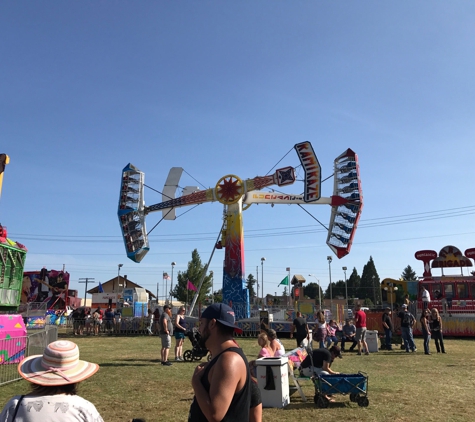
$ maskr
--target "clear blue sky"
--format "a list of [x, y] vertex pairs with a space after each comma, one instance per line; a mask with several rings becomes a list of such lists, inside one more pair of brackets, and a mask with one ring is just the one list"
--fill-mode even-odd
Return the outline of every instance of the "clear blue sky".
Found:
[[[162, 222], [150, 235], [151, 251], [139, 265], [127, 260], [116, 217], [121, 170], [129, 161], [145, 172], [146, 183], [160, 191], [171, 166], [182, 166], [186, 171], [181, 184], [211, 187], [224, 175], [235, 174], [244, 179], [266, 174], [297, 142], [312, 141], [325, 177], [331, 175], [333, 160], [349, 147], [359, 155], [365, 204], [351, 253], [343, 259], [332, 258], [332, 281], [343, 279], [342, 265], [361, 273], [371, 255], [381, 278], [398, 278], [408, 264], [421, 276], [423, 263], [414, 259], [415, 251], [454, 245], [463, 251], [475, 246], [475, 200], [473, 191], [475, 144], [475, 2], [417, 1], [390, 2], [370, 1], [238, 1], [111, 2], [7, 1], [0, 2], [0, 151], [8, 154], [12, 161], [6, 168], [0, 207], [0, 222], [8, 228], [10, 237], [28, 246], [26, 270], [59, 269], [64, 265], [71, 274], [72, 286], [84, 290], [76, 281], [87, 276], [103, 282], [117, 275], [117, 264], [124, 263], [121, 274], [153, 291], [175, 260], [175, 272], [185, 269], [195, 247], [206, 263], [221, 225], [222, 207], [219, 203], [204, 204], [171, 221]], [[329, 279], [325, 230], [297, 206], [252, 205], [244, 214], [246, 274], [254, 273], [264, 257], [264, 293], [282, 292], [277, 286], [291, 266], [291, 274], [315, 274], [325, 289]], [[217, 251], [210, 267], [217, 276], [214, 289], [220, 288], [224, 251]], [[331, 207], [321, 205], [306, 208], [327, 226]], [[146, 204], [160, 202], [161, 196], [147, 189]], [[297, 155], [292, 151], [280, 165], [298, 165]], [[332, 195], [331, 179], [323, 184], [323, 196]], [[149, 230], [160, 219], [158, 213], [147, 218]], [[301, 193], [301, 186], [286, 187], [285, 192]]]

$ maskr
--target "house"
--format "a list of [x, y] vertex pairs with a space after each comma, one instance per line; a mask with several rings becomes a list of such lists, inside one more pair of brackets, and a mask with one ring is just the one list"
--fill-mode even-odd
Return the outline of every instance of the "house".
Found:
[[91, 308], [112, 306], [110, 307], [115, 308], [117, 303], [123, 299], [123, 290], [132, 288], [137, 289], [141, 289], [147, 293], [149, 300], [156, 299], [156, 295], [151, 292], [150, 290], [144, 289], [139, 285], [128, 279], [127, 280], [127, 275], [115, 277], [101, 284], [102, 292], [99, 292], [99, 284], [86, 292], [92, 295], [92, 299]]

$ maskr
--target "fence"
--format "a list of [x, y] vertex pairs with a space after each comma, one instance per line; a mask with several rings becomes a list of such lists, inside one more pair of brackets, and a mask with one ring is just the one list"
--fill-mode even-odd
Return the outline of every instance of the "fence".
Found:
[[[18, 373], [17, 368], [18, 363], [28, 356], [43, 354], [44, 349], [46, 345], [58, 339], [58, 330], [56, 326], [46, 326], [45, 330], [38, 331], [31, 333], [26, 336], [16, 338], [12, 338], [0, 340], [0, 349], [2, 352], [2, 359], [0, 362], [0, 386], [17, 380], [22, 379]], [[20, 351], [17, 351], [19, 346]]]

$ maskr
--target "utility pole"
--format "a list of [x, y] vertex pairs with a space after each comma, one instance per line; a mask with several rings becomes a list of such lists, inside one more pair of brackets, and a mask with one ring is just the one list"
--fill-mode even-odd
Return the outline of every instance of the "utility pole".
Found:
[[95, 283], [95, 279], [93, 278], [80, 278], [79, 281], [79, 283], [85, 283], [85, 291], [84, 302], [84, 306], [86, 306], [86, 302], [87, 288], [88, 283], [91, 282]]

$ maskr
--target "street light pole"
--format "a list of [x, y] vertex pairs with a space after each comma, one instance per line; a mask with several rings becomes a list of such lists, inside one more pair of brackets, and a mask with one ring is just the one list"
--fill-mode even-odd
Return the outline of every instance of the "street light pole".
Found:
[[388, 287], [384, 287], [384, 290], [388, 292], [388, 294], [390, 294], [391, 315], [391, 319], [393, 327], [394, 327], [394, 322], [393, 317], [394, 319], [393, 312], [393, 293], [398, 290], [398, 287], [393, 284], [394, 283], [390, 283], [389, 282]]
[[262, 297], [262, 310], [264, 310], [264, 283], [263, 270], [263, 266], [264, 262], [266, 259], [267, 258], [263, 257], [261, 259], [261, 273]]
[[319, 310], [323, 309], [322, 308], [321, 299], [321, 291], [319, 278], [318, 280], [315, 275], [311, 274], [309, 274], [309, 276], [314, 277], [316, 280], [318, 285], [319, 301]]
[[348, 296], [347, 283], [347, 279], [346, 275], [347, 267], [345, 266], [341, 268], [344, 272], [345, 283], [345, 287], [346, 305], [346, 314], [345, 319], [349, 317], [348, 313]]
[[176, 262], [172, 262], [171, 264], [172, 268], [171, 283], [170, 289], [170, 293], [169, 293], [171, 304], [172, 302], [172, 297], [173, 283], [173, 279], [174, 267], [176, 264]]
[[329, 266], [329, 271], [330, 289], [330, 311], [333, 318], [333, 305], [332, 290], [331, 271], [331, 266], [332, 258], [331, 256], [327, 256], [327, 258]]

